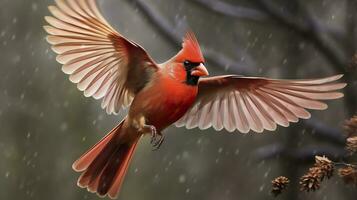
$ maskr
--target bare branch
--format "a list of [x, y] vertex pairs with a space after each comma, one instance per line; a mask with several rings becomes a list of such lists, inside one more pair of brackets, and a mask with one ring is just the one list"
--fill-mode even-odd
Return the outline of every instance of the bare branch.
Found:
[[356, 53], [357, 47], [357, 31], [356, 27], [357, 23], [357, 14], [355, 11], [356, 5], [357, 7], [357, 2], [354, 0], [347, 0], [346, 13], [348, 13], [346, 17], [346, 28], [349, 41], [347, 45], [348, 45], [349, 53], [351, 57]]
[[[263, 11], [252, 8], [249, 8], [230, 4], [226, 2], [219, 1], [213, 0], [190, 0], [214, 12], [225, 16], [249, 20], [260, 21], [264, 22], [271, 19], [271, 15]], [[315, 21], [318, 28], [321, 32], [326, 33], [332, 37], [333, 38], [340, 44], [341, 39], [342, 40], [346, 40], [346, 37], [344, 33], [339, 29], [333, 28], [335, 27], [329, 27], [321, 23], [318, 22], [320, 21]], [[349, 44], [347, 41], [347, 45]]]
[[[352, 82], [355, 78], [355, 73], [349, 73], [347, 70], [348, 61], [351, 59], [345, 57], [350, 55], [349, 54], [338, 48], [336, 44], [332, 44], [328, 42], [325, 38], [325, 34], [324, 33], [326, 29], [323, 29], [319, 22], [312, 17], [297, 1], [293, 1], [303, 14], [304, 17], [302, 23], [297, 22], [295, 16], [292, 16], [288, 13], [281, 10], [276, 7], [272, 1], [264, 0], [257, 0], [262, 8], [274, 19], [284, 27], [290, 30], [292, 30], [303, 38], [311, 42], [320, 53], [331, 63], [334, 70], [338, 73], [345, 74], [345, 79], [348, 82]], [[344, 88], [345, 97], [344, 100], [349, 108], [348, 111], [350, 115], [354, 114], [357, 110], [357, 106], [355, 103], [356, 95], [354, 91], [356, 89], [351, 85], [348, 87]], [[346, 41], [347, 39], [340, 34], [337, 38], [344, 38], [339, 40], [341, 41]], [[337, 43], [340, 41], [335, 41]]]
[[297, 149], [290, 149], [289, 147], [285, 147], [281, 144], [269, 144], [271, 145], [264, 146], [259, 148], [255, 151], [253, 153], [258, 160], [262, 160], [273, 159], [277, 157], [285, 158], [285, 159], [300, 163], [303, 162], [310, 162], [314, 160], [315, 155], [324, 155], [332, 159], [336, 160], [340, 160], [348, 156], [347, 151], [343, 148], [334, 147], [328, 146], [309, 146]]
[[328, 42], [321, 37], [322, 33], [325, 29], [315, 20], [311, 17], [307, 11], [303, 9], [301, 5], [298, 2], [297, 5], [301, 11], [302, 9], [305, 17], [303, 22], [297, 22], [294, 16], [291, 16], [289, 13], [281, 11], [281, 9], [278, 9], [271, 1], [263, 0], [256, 0], [259, 2], [259, 6], [268, 14], [279, 23], [285, 27], [295, 32], [303, 38], [310, 41], [322, 54], [333, 66], [336, 71], [340, 73], [345, 73], [346, 71], [344, 67], [346, 64], [345, 59], [340, 51], [336, 50], [336, 46], [331, 46]]
[[[181, 46], [182, 37], [182, 30], [178, 31], [166, 18], [162, 16], [156, 11], [152, 10], [146, 1], [142, 0], [134, 0], [129, 2], [135, 3], [136, 7], [145, 15], [150, 23], [160, 31], [165, 38], [178, 48]], [[207, 49], [203, 48], [203, 51], [207, 60], [211, 63], [217, 67], [228, 68], [232, 71], [239, 74], [252, 75], [257, 70], [254, 70], [255, 63], [253, 59], [252, 60], [248, 54], [243, 55], [246, 59], [244, 63], [238, 60], [234, 60], [230, 59], [218, 52], [212, 49]], [[239, 52], [243, 54], [243, 51]]]
[[316, 119], [311, 119], [304, 121], [305, 127], [311, 129], [312, 129], [313, 133], [312, 135], [322, 140], [323, 140], [339, 145], [345, 145], [346, 138], [342, 132], [342, 131], [334, 127], [331, 127], [321, 122]]
[[242, 19], [252, 20], [259, 21], [265, 20], [269, 17], [266, 14], [258, 10], [252, 8], [248, 8], [229, 4], [229, 3], [224, 2], [215, 0], [192, 0], [193, 2], [198, 4], [208, 9], [225, 16], [234, 17]]

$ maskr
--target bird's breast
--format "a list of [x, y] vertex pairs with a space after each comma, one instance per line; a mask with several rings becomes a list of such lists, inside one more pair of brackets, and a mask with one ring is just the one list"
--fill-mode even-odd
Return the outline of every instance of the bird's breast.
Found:
[[197, 95], [197, 86], [192, 86], [168, 78], [159, 80], [154, 83], [149, 87], [139, 93], [135, 98], [132, 105], [131, 112], [134, 114], [140, 113], [144, 115], [146, 119], [148, 124], [153, 125], [159, 129], [163, 129], [180, 119], [194, 103]]

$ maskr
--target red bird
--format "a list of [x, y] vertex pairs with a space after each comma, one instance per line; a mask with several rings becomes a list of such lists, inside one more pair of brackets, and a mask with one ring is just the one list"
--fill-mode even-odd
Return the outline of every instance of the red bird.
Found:
[[337, 75], [326, 78], [306, 80], [282, 80], [234, 75], [220, 76], [201, 78], [209, 74], [204, 65], [204, 59], [197, 41], [193, 33], [187, 33], [183, 40], [182, 49], [173, 57], [166, 62], [158, 65], [141, 46], [123, 36], [112, 28], [100, 13], [94, 0], [56, 0], [56, 6], [50, 6], [49, 9], [53, 16], [46, 16], [46, 20], [50, 25], [44, 27], [48, 34], [47, 41], [52, 45], [52, 49], [58, 54], [57, 61], [63, 65], [63, 72], [70, 75], [69, 79], [88, 97], [92, 96], [96, 99], [102, 99], [102, 106], [108, 114], [117, 113], [124, 107], [129, 107], [128, 115], [100, 141], [76, 161], [73, 165], [74, 170], [82, 173], [78, 180], [78, 185], [102, 196], [117, 197], [118, 193], [136, 146], [140, 137], [145, 134], [151, 134], [153, 147], [158, 148], [163, 141], [162, 130], [174, 123], [180, 127], [207, 129], [212, 126], [215, 130], [225, 129], [230, 132], [237, 131], [244, 133], [251, 131], [261, 132], [265, 129], [272, 131], [276, 129], [277, 124], [285, 127], [289, 126], [289, 122], [296, 122], [301, 118], [306, 119], [310, 117], [310, 113], [306, 109], [324, 110], [328, 105], [318, 100], [324, 100], [342, 98], [343, 94], [335, 91], [345, 87], [346, 83], [335, 83], [343, 75]]

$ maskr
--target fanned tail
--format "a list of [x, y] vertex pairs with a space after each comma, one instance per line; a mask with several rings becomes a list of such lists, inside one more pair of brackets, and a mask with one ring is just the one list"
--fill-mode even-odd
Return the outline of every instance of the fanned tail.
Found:
[[96, 192], [99, 196], [103, 196], [107, 195], [111, 198], [116, 198], [118, 194], [130, 162], [132, 156], [139, 139], [139, 137], [133, 140], [125, 141], [120, 135], [124, 132], [122, 127], [123, 121], [112, 130], [101, 140], [88, 151], [79, 158], [72, 166], [75, 171], [82, 173], [78, 180], [78, 186], [85, 188], [92, 192]]

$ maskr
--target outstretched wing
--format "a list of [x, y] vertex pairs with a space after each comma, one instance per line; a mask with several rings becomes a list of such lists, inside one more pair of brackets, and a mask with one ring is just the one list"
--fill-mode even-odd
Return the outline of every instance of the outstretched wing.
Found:
[[49, 9], [52, 15], [45, 18], [49, 25], [44, 27], [48, 34], [47, 41], [52, 45], [52, 49], [58, 54], [57, 61], [63, 65], [63, 72], [70, 75], [70, 81], [77, 84], [79, 90], [83, 91], [86, 97], [92, 96], [96, 99], [102, 99], [102, 108], [105, 108], [108, 114], [114, 113], [118, 113], [121, 108], [129, 105], [137, 92], [141, 90], [150, 79], [150, 78], [158, 69], [157, 65], [150, 57], [142, 47], [124, 37], [113, 29], [103, 17], [98, 10], [95, 0], [56, 0], [56, 6], [50, 6]]
[[179, 127], [185, 126], [189, 129], [197, 127], [201, 129], [206, 129], [212, 126], [216, 130], [221, 130], [224, 128], [230, 132], [237, 130], [243, 133], [247, 133], [250, 129], [256, 132], [261, 132], [265, 129], [270, 130], [275, 130], [278, 124], [285, 127], [289, 126], [289, 122], [296, 122], [301, 118], [305, 119], [310, 118], [310, 114], [306, 109], [324, 110], [328, 106], [319, 100], [337, 99], [343, 97], [342, 93], [335, 91], [345, 87], [346, 83], [332, 83], [342, 77], [342, 75], [338, 75], [326, 78], [306, 80], [279, 80], [263, 78], [245, 77], [233, 75], [227, 76], [220, 76], [209, 78], [204, 78], [199, 81], [199, 90], [197, 99], [195, 103], [191, 108], [175, 125]]

